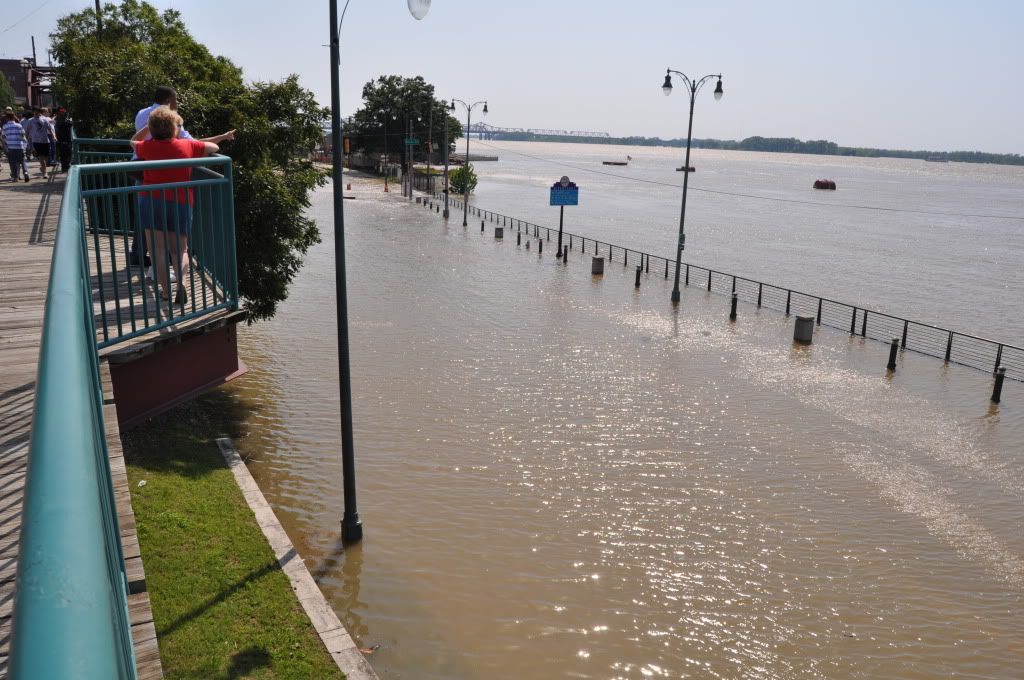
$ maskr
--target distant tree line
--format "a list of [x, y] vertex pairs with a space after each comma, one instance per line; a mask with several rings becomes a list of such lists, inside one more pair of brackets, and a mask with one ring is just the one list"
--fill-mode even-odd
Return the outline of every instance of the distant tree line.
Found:
[[[939, 152], [920, 150], [897, 150], [857, 147], [847, 147], [825, 140], [812, 140], [804, 141], [794, 138], [772, 138], [753, 136], [742, 140], [694, 139], [691, 146], [700, 148], [785, 153], [797, 153], [842, 156], [902, 158], [1013, 165], [1024, 165], [1024, 156], [1017, 154], [997, 154], [974, 151]], [[666, 140], [656, 137], [573, 137], [516, 132], [495, 134], [493, 138], [508, 141], [527, 141], [581, 143], [618, 145], [686, 147], [686, 139], [672, 139]]]

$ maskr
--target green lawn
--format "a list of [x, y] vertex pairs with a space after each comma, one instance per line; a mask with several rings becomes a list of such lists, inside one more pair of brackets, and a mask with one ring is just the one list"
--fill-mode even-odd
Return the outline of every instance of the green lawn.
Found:
[[215, 441], [220, 436], [236, 437], [242, 409], [227, 392], [215, 391], [124, 433], [124, 452], [163, 668], [168, 679], [232, 680], [237, 678], [312, 679], [343, 678], [305, 615], [221, 455]]

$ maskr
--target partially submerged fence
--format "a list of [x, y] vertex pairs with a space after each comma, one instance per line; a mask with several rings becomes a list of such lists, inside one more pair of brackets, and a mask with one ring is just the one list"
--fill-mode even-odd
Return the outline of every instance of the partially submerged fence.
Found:
[[[684, 262], [681, 266], [681, 285], [698, 286], [711, 292], [730, 296], [734, 291], [741, 301], [791, 314], [813, 316], [818, 324], [846, 331], [853, 335], [886, 343], [899, 338], [899, 348], [942, 359], [946, 362], [992, 372], [1001, 366], [1006, 368], [1006, 377], [1024, 382], [1024, 348], [912, 320], [784, 287]], [[639, 266], [647, 273], [662, 273], [666, 279], [674, 273], [675, 260], [598, 240], [563, 230], [563, 245], [572, 250], [607, 258], [610, 262], [621, 261], [624, 266]], [[545, 227], [503, 214], [479, 208], [470, 204], [467, 210], [475, 217], [547, 240], [558, 233], [557, 228]], [[464, 208], [460, 197], [449, 197], [449, 205], [454, 208]], [[443, 195], [434, 193], [434, 199], [443, 200]]]

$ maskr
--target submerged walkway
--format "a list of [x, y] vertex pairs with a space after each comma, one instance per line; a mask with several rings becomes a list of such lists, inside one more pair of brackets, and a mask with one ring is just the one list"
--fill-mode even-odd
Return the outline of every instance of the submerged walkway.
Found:
[[[33, 412], [39, 346], [49, 274], [64, 183], [63, 176], [47, 181], [36, 179], [29, 183], [0, 182], [0, 678], [6, 677], [15, 585], [15, 575], [21, 527], [21, 509]], [[139, 679], [150, 680], [163, 676], [130, 497], [107, 367], [102, 363], [105, 428], [130, 593], [128, 603]]]

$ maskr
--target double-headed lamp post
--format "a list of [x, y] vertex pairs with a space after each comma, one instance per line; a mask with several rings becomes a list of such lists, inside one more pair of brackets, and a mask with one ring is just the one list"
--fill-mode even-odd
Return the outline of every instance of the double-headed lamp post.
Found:
[[709, 79], [717, 78], [717, 84], [714, 93], [715, 100], [721, 99], [723, 91], [721, 74], [715, 74], [707, 75], [698, 80], [693, 80], [684, 74], [668, 68], [662, 88], [666, 96], [670, 95], [673, 89], [671, 75], [676, 74], [683, 79], [689, 91], [690, 103], [688, 132], [686, 154], [684, 166], [684, 179], [674, 278], [674, 286], [671, 298], [673, 303], [678, 303], [681, 297], [679, 285], [681, 260], [681, 254], [685, 246], [685, 234], [684, 230], [688, 179], [690, 172], [690, 154], [691, 148], [693, 115], [696, 94]]
[[[343, 471], [344, 511], [342, 522], [342, 539], [347, 542], [356, 542], [362, 539], [362, 527], [357, 508], [356, 498], [350, 362], [349, 349], [344, 234], [342, 154], [342, 136], [340, 106], [340, 29], [345, 13], [339, 21], [337, 0], [329, 0], [330, 41], [332, 171], [333, 189], [334, 240], [339, 379], [341, 410], [342, 463]], [[418, 20], [425, 16], [430, 6], [430, 0], [407, 0], [410, 13]]]
[[469, 186], [468, 179], [469, 157], [470, 122], [472, 109], [481, 104], [483, 104], [482, 114], [487, 115], [488, 109], [486, 101], [480, 101], [470, 104], [458, 99], [453, 98], [449, 109], [452, 111], [456, 110], [456, 101], [465, 108], [467, 113], [466, 134], [466, 156], [464, 166], [467, 170], [467, 176], [465, 178], [463, 202], [464, 206], [464, 214], [463, 227], [468, 226], [467, 216], [468, 214], [468, 200]]

